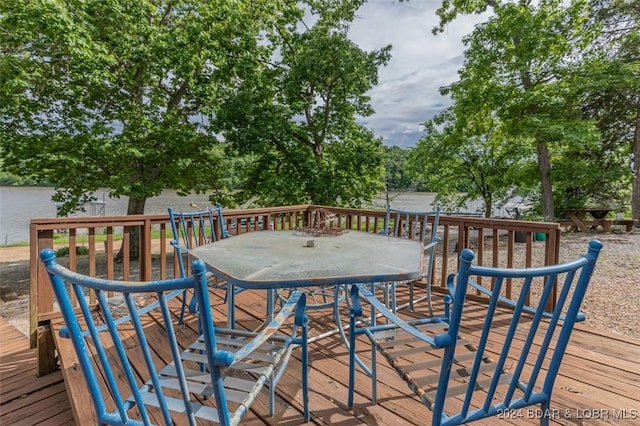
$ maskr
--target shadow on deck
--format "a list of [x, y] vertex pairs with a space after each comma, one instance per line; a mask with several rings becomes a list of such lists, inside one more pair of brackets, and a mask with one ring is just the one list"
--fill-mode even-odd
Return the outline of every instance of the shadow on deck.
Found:
[[[640, 393], [637, 385], [640, 381], [640, 340], [591, 330], [579, 325], [573, 334], [554, 390], [552, 424], [581, 424], [585, 425], [618, 424], [640, 425]], [[0, 424], [43, 424], [52, 425], [93, 423], [90, 399], [69, 344], [63, 340], [58, 340], [62, 370], [40, 378], [36, 378], [36, 354], [29, 349], [28, 339], [0, 317]], [[430, 422], [430, 414], [415, 397], [410, 397], [403, 381], [384, 363], [379, 364], [378, 405], [370, 404], [370, 380], [361, 373], [357, 377], [355, 409], [346, 410], [347, 382], [347, 351], [338, 335], [333, 335], [310, 345], [310, 403], [313, 425], [378, 425], [397, 424], [422, 425]], [[275, 417], [269, 417], [266, 396], [262, 394], [242, 424], [297, 425], [303, 422], [298, 359], [293, 359], [277, 389], [279, 398]], [[264, 313], [263, 293], [246, 291], [237, 296], [238, 322], [243, 327], [254, 328], [260, 324], [260, 315]], [[476, 424], [539, 424], [539, 414], [533, 409], [524, 409], [499, 419], [494, 418]], [[310, 311], [312, 334], [321, 333], [331, 327], [331, 321], [317, 321], [331, 317], [328, 311]], [[483, 315], [483, 307], [478, 304], [476, 309], [468, 309], [464, 332], [473, 334]], [[219, 294], [211, 294], [212, 305], [222, 320], [225, 308]], [[364, 343], [358, 348], [361, 358], [369, 359], [368, 347]], [[187, 322], [187, 327], [195, 327], [196, 318], [192, 316]]]

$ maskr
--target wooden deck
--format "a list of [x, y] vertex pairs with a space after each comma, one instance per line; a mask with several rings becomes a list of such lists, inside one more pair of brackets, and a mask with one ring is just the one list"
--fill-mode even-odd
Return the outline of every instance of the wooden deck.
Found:
[[60, 371], [51, 374], [40, 378], [36, 377], [37, 365], [36, 352], [29, 349], [29, 341], [27, 337], [7, 322], [4, 318], [0, 317], [0, 425], [70, 425], [75, 424], [68, 394]]
[[[554, 391], [552, 424], [576, 424], [587, 425], [617, 424], [640, 425], [640, 340], [620, 335], [606, 334], [579, 326], [573, 335]], [[89, 397], [68, 341], [58, 340], [62, 362], [61, 371], [39, 378], [35, 376], [36, 353], [28, 350], [28, 339], [0, 317], [0, 424], [51, 424], [93, 424]], [[417, 399], [409, 397], [404, 383], [382, 362], [379, 368], [378, 405], [370, 404], [370, 380], [361, 373], [357, 377], [356, 406], [350, 412], [345, 406], [347, 391], [347, 352], [338, 336], [331, 336], [312, 344], [310, 350], [310, 402], [312, 413], [311, 424], [326, 425], [424, 425], [430, 422], [430, 414]], [[293, 359], [278, 388], [279, 400], [276, 417], [267, 417], [266, 398], [262, 394], [243, 423], [258, 425], [297, 425], [302, 423], [299, 360]], [[250, 328], [258, 325], [264, 312], [263, 293], [246, 292], [237, 296], [239, 325]], [[538, 413], [533, 410], [520, 410], [503, 419], [493, 419], [475, 424], [538, 424]], [[310, 311], [312, 333], [319, 333], [331, 326], [328, 311]], [[481, 304], [474, 304], [468, 311], [464, 331], [473, 335], [473, 328], [483, 316]], [[225, 310], [219, 295], [212, 295], [212, 304], [222, 318]], [[360, 357], [368, 358], [368, 348], [363, 343], [359, 348]], [[186, 325], [191, 328], [195, 326], [195, 318], [190, 318]]]

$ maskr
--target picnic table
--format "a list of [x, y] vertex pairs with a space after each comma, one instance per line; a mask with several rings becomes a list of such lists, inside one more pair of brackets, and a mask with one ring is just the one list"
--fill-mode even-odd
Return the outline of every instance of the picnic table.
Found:
[[570, 226], [572, 231], [588, 232], [594, 230], [600, 227], [606, 232], [611, 232], [613, 225], [625, 225], [627, 232], [630, 232], [636, 221], [631, 219], [606, 219], [607, 215], [614, 209], [603, 207], [597, 208], [579, 208], [567, 209], [563, 211], [569, 220], [565, 221], [560, 221], [561, 226]]

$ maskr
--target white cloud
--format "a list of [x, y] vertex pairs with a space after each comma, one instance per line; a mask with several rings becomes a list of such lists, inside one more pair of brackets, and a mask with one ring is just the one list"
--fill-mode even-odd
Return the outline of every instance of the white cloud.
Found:
[[422, 135], [420, 124], [427, 120], [450, 104], [449, 98], [440, 95], [439, 88], [458, 80], [457, 72], [463, 62], [463, 51], [462, 38], [472, 32], [474, 25], [482, 19], [478, 16], [457, 18], [455, 22], [449, 25], [444, 33], [434, 36], [430, 31], [439, 23], [435, 12], [442, 2], [438, 0], [414, 0], [402, 3], [391, 0], [369, 0], [359, 11], [350, 31], [350, 38], [368, 52], [392, 44], [391, 59], [388, 66], [379, 70], [379, 83], [370, 93], [375, 114], [360, 121], [365, 124], [388, 145], [413, 146]]

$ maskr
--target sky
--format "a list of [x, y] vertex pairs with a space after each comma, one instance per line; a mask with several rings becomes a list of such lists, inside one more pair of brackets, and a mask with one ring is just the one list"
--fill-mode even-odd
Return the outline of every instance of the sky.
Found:
[[422, 135], [421, 125], [450, 104], [450, 99], [440, 95], [439, 88], [458, 80], [457, 70], [462, 66], [464, 57], [463, 37], [472, 32], [475, 24], [482, 20], [477, 16], [461, 16], [448, 25], [444, 33], [433, 35], [431, 31], [439, 22], [435, 11], [441, 5], [441, 0], [416, 0], [400, 3], [396, 0], [370, 0], [358, 11], [358, 18], [353, 22], [349, 37], [363, 49], [368, 51], [380, 49], [388, 44], [392, 44], [391, 59], [387, 66], [379, 68], [379, 84], [370, 91], [371, 102], [376, 114], [358, 120], [383, 139], [384, 144], [390, 146], [413, 147]]

